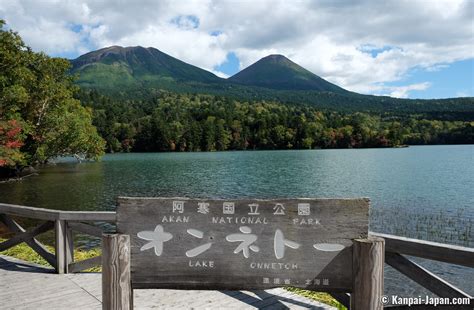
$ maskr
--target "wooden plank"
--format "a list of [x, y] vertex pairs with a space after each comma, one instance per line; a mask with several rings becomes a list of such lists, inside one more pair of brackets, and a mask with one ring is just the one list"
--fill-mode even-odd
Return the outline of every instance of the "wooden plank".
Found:
[[73, 230], [79, 232], [93, 236], [101, 238], [103, 233], [102, 229], [98, 227], [91, 225], [77, 222], [68, 222], [68, 226]]
[[[35, 264], [14, 259], [13, 258], [0, 255], [0, 257], [10, 263], [10, 268], [0, 270], [0, 309], [93, 309], [87, 305], [91, 305], [94, 299], [97, 306], [100, 306], [100, 302], [65, 276], [59, 276], [53, 273], [45, 273], [43, 268], [39, 267]], [[90, 279], [96, 283], [100, 283], [100, 274]], [[75, 296], [72, 292], [81, 293], [81, 295]], [[65, 303], [67, 298], [70, 303]]]
[[102, 262], [102, 257], [100, 256], [96, 256], [98, 257], [94, 257], [79, 261], [69, 264], [68, 268], [68, 272], [73, 273], [79, 272], [96, 266], [100, 266]]
[[346, 293], [330, 293], [330, 295], [340, 303], [346, 307], [346, 308], [350, 309], [350, 295]]
[[391, 266], [414, 281], [437, 295], [441, 297], [454, 298], [460, 298], [465, 297], [472, 298], [469, 295], [427, 270], [421, 266], [396, 253], [386, 252], [386, 262]]
[[74, 237], [73, 232], [70, 226], [71, 223], [67, 222], [65, 224], [65, 273], [69, 273], [70, 272], [69, 267], [74, 261]]
[[289, 199], [267, 200], [206, 200], [179, 198], [120, 198], [117, 213], [117, 232], [131, 235], [132, 261], [132, 284], [134, 288], [225, 289], [264, 289], [289, 285], [312, 290], [348, 292], [352, 290], [352, 238], [367, 238], [369, 199]]
[[59, 216], [57, 211], [46, 209], [37, 208], [17, 205], [0, 203], [0, 214], [5, 214], [30, 218], [46, 220], [55, 221]]
[[383, 295], [384, 269], [384, 239], [372, 237], [368, 239], [358, 239], [354, 240], [353, 255], [353, 291], [351, 295], [351, 310], [364, 310], [368, 309], [375, 310], [382, 310], [383, 306], [381, 299]]
[[[0, 261], [10, 263], [11, 267], [7, 269], [0, 269], [0, 293], [1, 309], [93, 309], [100, 308], [101, 290], [101, 273], [81, 273], [62, 275], [44, 273], [34, 268], [32, 263], [30, 268], [26, 269], [25, 266], [31, 263], [24, 262], [23, 268], [13, 268], [19, 261], [12, 258], [0, 255]], [[170, 290], [136, 290], [135, 295], [135, 309], [250, 309], [255, 309], [255, 307], [239, 301], [239, 295], [248, 296], [249, 292], [190, 291]], [[286, 295], [282, 289], [267, 290], [266, 293], [283, 297], [283, 302], [287, 304], [286, 309], [334, 309], [331, 307], [317, 304], [306, 298]], [[73, 289], [81, 290], [84, 294], [70, 294], [66, 295], [71, 303], [66, 303], [66, 297], [59, 296], [64, 292], [69, 292]], [[298, 300], [303, 300], [307, 305], [301, 304]], [[264, 308], [272, 309], [271, 305]], [[25, 273], [25, 269], [32, 271]]]
[[[56, 258], [54, 254], [50, 252], [44, 245], [35, 238], [32, 238], [25, 241], [30, 247], [42, 257], [54, 268], [56, 268]], [[22, 233], [26, 231], [17, 222], [5, 215], [0, 214], [0, 220], [7, 226], [10, 231], [17, 233]]]
[[102, 299], [103, 309], [124, 310], [129, 309], [133, 309], [133, 291], [131, 286], [130, 267], [130, 237], [127, 235], [113, 234], [104, 234], [102, 240], [103, 247], [102, 272]]
[[370, 235], [377, 236], [385, 239], [386, 245], [386, 251], [414, 256], [449, 263], [465, 266], [473, 268], [474, 266], [474, 248], [470, 248], [459, 246], [440, 243], [403, 237], [373, 232], [370, 232]]
[[91, 221], [116, 222], [116, 213], [112, 211], [65, 211], [31, 207], [11, 204], [0, 203], [0, 214], [5, 214], [36, 219], [48, 220], [52, 221], [57, 220], [82, 221]]
[[28, 240], [40, 234], [50, 230], [54, 228], [54, 223], [50, 221], [48, 221], [43, 223], [31, 230], [30, 231], [20, 232], [11, 238], [1, 243], [0, 244], [0, 251], [4, 251], [5, 250]]
[[59, 219], [63, 220], [72, 221], [84, 221], [89, 222], [87, 221], [104, 222], [116, 222], [116, 212], [110, 211], [59, 211]]
[[55, 239], [56, 269], [57, 273], [61, 274], [63, 273], [67, 273], [66, 253], [65, 249], [66, 243], [65, 244], [66, 228], [66, 222], [62, 220], [55, 220]]

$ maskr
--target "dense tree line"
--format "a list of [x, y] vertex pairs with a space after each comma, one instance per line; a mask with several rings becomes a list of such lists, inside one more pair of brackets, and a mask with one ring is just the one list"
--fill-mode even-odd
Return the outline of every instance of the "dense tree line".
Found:
[[[109, 85], [118, 78], [102, 71], [100, 78], [107, 81], [103, 83], [94, 84], [94, 89], [105, 95], [122, 101], [131, 100], [152, 100], [164, 90], [169, 92], [182, 94], [199, 93], [229, 98], [243, 102], [263, 101], [272, 102], [279, 102], [287, 104], [306, 104], [320, 109], [335, 110], [350, 113], [358, 112], [375, 113], [383, 113], [387, 112], [403, 114], [425, 113], [429, 112], [438, 113], [468, 113], [473, 116], [474, 110], [474, 97], [435, 99], [410, 99], [381, 96], [366, 95], [350, 92], [346, 94], [339, 94], [325, 91], [307, 90], [278, 90], [261, 87], [235, 84], [229, 82], [204, 84], [195, 82], [177, 81], [162, 81], [161, 88], [146, 80], [138, 87], [128, 87], [117, 83], [113, 89], [107, 88], [101, 88], [101, 85]], [[82, 89], [92, 89], [90, 84], [78, 82]]]
[[214, 151], [260, 149], [354, 148], [369, 147], [389, 147], [407, 144], [427, 144], [474, 143], [474, 123], [472, 119], [464, 120], [443, 120], [433, 119], [433, 115], [399, 115], [391, 114], [347, 113], [331, 111], [323, 111], [310, 106], [292, 105], [264, 101], [250, 102], [242, 102], [219, 96], [159, 92], [154, 98], [143, 100], [115, 100], [93, 91], [83, 91], [78, 95], [84, 105], [94, 109], [94, 124], [107, 143], [108, 152], [193, 151]]

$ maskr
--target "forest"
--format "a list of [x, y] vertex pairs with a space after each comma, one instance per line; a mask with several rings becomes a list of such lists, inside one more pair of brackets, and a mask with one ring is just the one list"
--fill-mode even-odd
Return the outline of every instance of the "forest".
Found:
[[409, 114], [388, 112], [384, 113], [341, 112], [320, 109], [306, 105], [286, 104], [267, 101], [244, 102], [220, 96], [192, 94], [180, 94], [162, 91], [153, 98], [140, 100], [120, 100], [102, 95], [96, 91], [84, 90], [76, 94], [83, 105], [93, 110], [93, 123], [106, 142], [107, 152], [195, 151], [255, 150], [276, 149], [354, 148], [381, 147], [394, 147], [408, 145], [439, 144], [467, 144], [474, 143], [474, 123], [471, 113], [429, 113]]

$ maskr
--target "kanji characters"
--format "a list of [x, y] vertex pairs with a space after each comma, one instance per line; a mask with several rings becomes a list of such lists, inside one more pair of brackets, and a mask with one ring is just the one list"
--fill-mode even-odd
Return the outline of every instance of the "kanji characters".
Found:
[[223, 205], [223, 214], [234, 214], [235, 212], [235, 203], [233, 202], [224, 202]]
[[310, 204], [308, 203], [298, 203], [297, 208], [298, 206], [298, 215], [302, 216], [306, 216], [310, 215]]
[[276, 203], [273, 209], [274, 211], [273, 215], [285, 215], [285, 209], [284, 205], [280, 203]]
[[206, 202], [200, 202], [198, 203], [198, 207], [197, 211], [198, 213], [207, 214], [209, 213], [209, 206], [210, 204]]
[[250, 203], [252, 204], [248, 204], [248, 205], [250, 209], [250, 210], [248, 214], [249, 215], [258, 215], [260, 214], [258, 210], [259, 208], [259, 204], [255, 203]]
[[173, 201], [172, 206], [172, 212], [175, 213], [175, 212], [179, 213], [183, 213], [184, 211], [184, 201]]

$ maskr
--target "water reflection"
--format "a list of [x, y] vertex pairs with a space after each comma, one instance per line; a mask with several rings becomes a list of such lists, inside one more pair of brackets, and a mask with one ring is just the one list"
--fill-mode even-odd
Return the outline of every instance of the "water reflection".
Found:
[[0, 201], [46, 208], [70, 210], [114, 210], [116, 196], [178, 196], [208, 198], [260, 198], [293, 197], [370, 197], [372, 201], [371, 230], [465, 245], [473, 247], [474, 197], [474, 146], [435, 146], [394, 149], [330, 150], [295, 151], [267, 151], [245, 152], [120, 154], [108, 155], [99, 163], [77, 163], [69, 160], [41, 170], [40, 174], [21, 181], [0, 184]]

